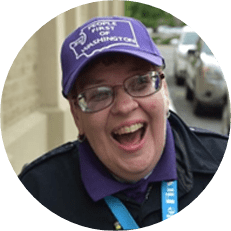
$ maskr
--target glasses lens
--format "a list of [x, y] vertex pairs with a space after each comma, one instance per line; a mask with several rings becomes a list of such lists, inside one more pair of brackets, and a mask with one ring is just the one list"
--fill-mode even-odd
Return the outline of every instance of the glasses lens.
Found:
[[161, 83], [159, 75], [157, 72], [150, 72], [150, 73], [145, 75], [139, 76], [135, 76], [126, 80], [125, 85], [125, 87], [130, 95], [136, 97], [141, 97], [150, 95], [154, 93], [160, 89]]
[[[94, 112], [99, 111], [109, 106], [113, 101], [114, 96], [113, 89], [112, 87], [106, 86], [99, 86], [101, 87], [96, 87], [88, 89], [78, 95], [78, 103], [80, 107], [83, 112]], [[124, 89], [126, 89], [127, 93], [134, 97], [143, 97], [151, 95], [158, 91], [161, 87], [161, 80], [159, 75], [158, 72], [153, 71], [145, 75], [139, 76], [135, 76], [127, 79], [124, 83]]]
[[103, 87], [99, 87], [88, 89], [84, 92], [80, 94], [79, 93], [78, 99], [79, 105], [84, 112], [93, 112], [101, 110], [111, 104], [113, 100], [113, 92], [111, 88], [109, 87], [105, 87], [101, 86]]

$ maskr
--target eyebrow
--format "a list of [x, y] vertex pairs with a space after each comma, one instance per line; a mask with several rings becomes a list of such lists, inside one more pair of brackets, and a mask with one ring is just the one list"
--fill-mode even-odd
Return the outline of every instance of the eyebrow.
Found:
[[100, 84], [106, 81], [102, 79], [89, 79], [87, 83], [85, 84], [87, 85]]
[[146, 68], [145, 67], [135, 66], [137, 67], [133, 67], [128, 71], [131, 72], [135, 72], [142, 71], [146, 71]]

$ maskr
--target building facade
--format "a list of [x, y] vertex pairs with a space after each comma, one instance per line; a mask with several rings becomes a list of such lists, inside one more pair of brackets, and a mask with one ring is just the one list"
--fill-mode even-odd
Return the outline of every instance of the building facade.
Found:
[[115, 0], [111, 1], [104, 1], [91, 3], [74, 8], [58, 16], [47, 23], [28, 40], [15, 59], [10, 70], [5, 83], [2, 96], [1, 107], [1, 123], [2, 135], [6, 151], [13, 168], [17, 174], [21, 171], [23, 165], [30, 162], [41, 155], [54, 148], [66, 142], [77, 139], [78, 132], [71, 114], [68, 103], [63, 97], [61, 93], [61, 77], [60, 52], [62, 43], [67, 35], [90, 18], [98, 16], [120, 15], [124, 15], [124, 1]]

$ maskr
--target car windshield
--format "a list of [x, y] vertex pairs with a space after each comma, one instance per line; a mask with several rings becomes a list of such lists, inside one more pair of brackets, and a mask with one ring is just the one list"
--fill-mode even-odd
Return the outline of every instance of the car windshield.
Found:
[[198, 37], [197, 33], [193, 32], [187, 32], [189, 33], [185, 33], [183, 36], [182, 40], [182, 44], [186, 45], [195, 44], [196, 44], [197, 40], [198, 42], [199, 35]]
[[208, 55], [213, 55], [213, 54], [205, 42], [202, 48], [202, 52], [206, 53]]

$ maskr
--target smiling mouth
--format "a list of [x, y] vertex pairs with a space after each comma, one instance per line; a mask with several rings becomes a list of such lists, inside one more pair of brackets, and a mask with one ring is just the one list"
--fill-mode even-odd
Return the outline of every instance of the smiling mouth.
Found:
[[145, 123], [137, 123], [130, 126], [125, 126], [113, 132], [112, 133], [112, 137], [118, 142], [123, 145], [135, 145], [140, 143], [140, 142], [143, 138], [146, 130], [147, 124]]

